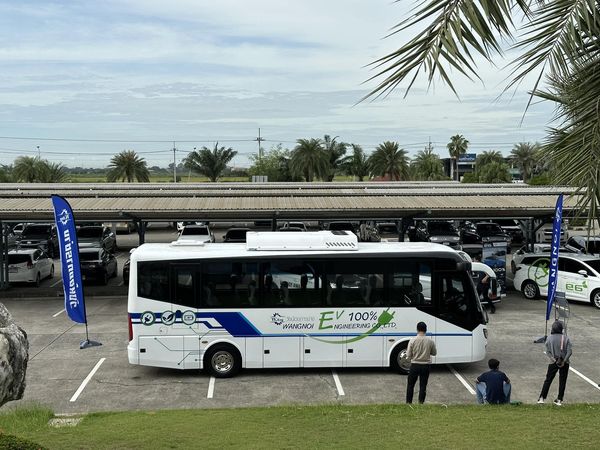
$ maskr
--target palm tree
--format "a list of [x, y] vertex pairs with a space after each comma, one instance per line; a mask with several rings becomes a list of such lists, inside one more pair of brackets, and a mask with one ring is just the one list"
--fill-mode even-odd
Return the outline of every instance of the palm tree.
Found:
[[37, 157], [21, 156], [16, 158], [14, 162], [14, 167], [12, 173], [15, 181], [20, 182], [32, 183], [38, 181], [39, 170], [40, 166], [40, 159]]
[[199, 150], [191, 152], [184, 160], [184, 167], [208, 177], [211, 182], [215, 182], [220, 178], [227, 167], [227, 165], [238, 153], [231, 148], [218, 147], [218, 141], [212, 150], [208, 149], [207, 147], [203, 147]]
[[12, 175], [12, 166], [0, 165], [0, 182], [4, 183], [11, 182], [13, 178]]
[[60, 163], [52, 163], [46, 160], [40, 160], [38, 167], [38, 181], [44, 183], [58, 183], [65, 182], [68, 177], [66, 170], [66, 166]]
[[[552, 0], [538, 1], [516, 0], [429, 0], [421, 2], [419, 7], [411, 11], [411, 17], [398, 24], [390, 35], [416, 26], [415, 35], [398, 49], [372, 63], [379, 71], [370, 79], [381, 78], [380, 83], [365, 97], [386, 95], [404, 82], [408, 92], [419, 74], [426, 74], [430, 85], [437, 75], [456, 93], [456, 89], [451, 80], [449, 69], [471, 78], [478, 78], [476, 59], [480, 56], [497, 65], [497, 57], [505, 54], [517, 54], [512, 62], [513, 74], [506, 89], [514, 86], [533, 74], [534, 83], [528, 107], [534, 95], [556, 103], [557, 114], [563, 123], [550, 131], [545, 149], [547, 158], [553, 161], [551, 165], [562, 168], [555, 181], [576, 184], [584, 195], [579, 207], [585, 207], [591, 215], [600, 211], [600, 171], [597, 164], [599, 151], [598, 102], [600, 98], [600, 72], [597, 68], [600, 62], [600, 2], [596, 0]], [[538, 88], [544, 76], [550, 88], [548, 93]], [[513, 41], [512, 52], [506, 52], [505, 41]]]
[[124, 181], [131, 182], [135, 181], [142, 182], [149, 182], [149, 173], [146, 162], [143, 158], [139, 157], [135, 151], [131, 150], [125, 150], [112, 157], [111, 161], [108, 167], [107, 177], [107, 181], [111, 182], [120, 181]]
[[524, 183], [527, 183], [530, 178], [538, 160], [538, 154], [540, 146], [538, 143], [532, 144], [528, 142], [522, 142], [515, 144], [511, 152], [510, 159], [519, 169], [522, 175]]
[[478, 155], [476, 161], [476, 167], [482, 167], [491, 163], [500, 163], [500, 164], [504, 163], [504, 158], [500, 151], [494, 150], [485, 151]]
[[458, 181], [458, 166], [457, 166], [460, 155], [466, 154], [469, 145], [469, 141], [462, 135], [456, 134], [450, 138], [450, 142], [446, 145], [449, 152], [451, 158], [451, 162], [453, 166], [452, 174], [451, 178]]
[[433, 152], [433, 148], [426, 148], [426, 149], [419, 151], [416, 156], [411, 165], [415, 179], [426, 181], [437, 181], [447, 179], [444, 173], [443, 164], [439, 156]]
[[342, 161], [341, 166], [347, 174], [358, 178], [358, 181], [363, 181], [365, 177], [369, 175], [369, 166], [368, 159], [360, 145], [356, 144], [351, 144], [353, 154], [345, 157]]
[[290, 165], [292, 173], [302, 175], [307, 182], [311, 182], [315, 177], [323, 179], [329, 176], [329, 155], [325, 152], [320, 139], [298, 139], [297, 144], [291, 154]]
[[337, 142], [336, 140], [338, 137], [331, 138], [330, 135], [325, 135], [322, 144], [325, 151], [328, 156], [329, 162], [329, 169], [326, 181], [332, 182], [336, 172], [339, 168], [343, 160], [344, 155], [346, 154], [347, 144], [343, 142]]
[[409, 178], [409, 161], [405, 150], [400, 148], [397, 142], [386, 141], [378, 146], [368, 159], [373, 174], [383, 177], [389, 176], [391, 180], [396, 181], [401, 180], [405, 180]]
[[479, 183], [511, 183], [511, 177], [508, 165], [506, 163], [496, 160], [492, 160], [486, 164], [481, 167], [478, 167], [476, 171], [478, 178]]

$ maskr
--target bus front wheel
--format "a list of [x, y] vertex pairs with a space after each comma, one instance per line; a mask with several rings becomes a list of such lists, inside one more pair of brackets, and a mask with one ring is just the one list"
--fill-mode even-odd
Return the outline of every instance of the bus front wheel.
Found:
[[409, 343], [405, 342], [396, 346], [392, 352], [390, 359], [390, 367], [398, 373], [406, 375], [409, 373], [410, 365], [410, 360], [406, 356], [408, 344]]
[[235, 347], [226, 344], [224, 345], [216, 345], [208, 350], [205, 356], [204, 363], [210, 374], [217, 378], [226, 378], [234, 376], [241, 369], [241, 356]]

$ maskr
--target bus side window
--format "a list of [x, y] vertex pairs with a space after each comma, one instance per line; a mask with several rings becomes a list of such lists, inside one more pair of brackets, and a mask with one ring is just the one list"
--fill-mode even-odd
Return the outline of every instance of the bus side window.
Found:
[[138, 295], [141, 297], [168, 302], [171, 301], [169, 293], [169, 266], [167, 262], [138, 262]]
[[175, 290], [173, 302], [178, 305], [186, 306], [196, 308], [197, 306], [196, 297], [194, 289], [194, 270], [191, 268], [176, 267], [174, 270], [176, 275], [175, 278], [176, 281], [174, 286]]

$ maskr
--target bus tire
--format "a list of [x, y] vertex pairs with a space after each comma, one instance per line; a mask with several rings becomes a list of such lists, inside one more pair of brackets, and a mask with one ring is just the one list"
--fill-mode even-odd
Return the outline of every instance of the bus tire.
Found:
[[600, 309], [600, 289], [596, 289], [591, 293], [590, 300], [593, 306]]
[[216, 378], [226, 378], [234, 376], [241, 369], [241, 356], [238, 350], [234, 346], [227, 344], [217, 344], [207, 350], [204, 359], [204, 367], [208, 370], [210, 374]]
[[539, 298], [540, 292], [539, 294], [539, 289], [536, 283], [531, 280], [525, 280], [522, 285], [521, 290], [525, 298], [529, 299], [530, 300], [535, 300]]
[[400, 374], [406, 375], [409, 373], [410, 365], [410, 361], [406, 357], [408, 342], [403, 342], [405, 343], [398, 344], [393, 350], [390, 357], [390, 366], [392, 370]]

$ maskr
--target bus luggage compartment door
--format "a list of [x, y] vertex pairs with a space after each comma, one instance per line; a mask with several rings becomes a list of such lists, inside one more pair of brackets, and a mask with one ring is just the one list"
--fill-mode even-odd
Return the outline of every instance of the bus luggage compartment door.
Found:
[[384, 345], [383, 336], [367, 336], [366, 338], [353, 342], [344, 344], [345, 366], [348, 367], [363, 367], [367, 366], [376, 367], [382, 367], [384, 364]]
[[323, 339], [332, 340], [338, 340], [335, 342], [323, 342], [311, 337], [304, 337], [302, 354], [304, 367], [343, 367], [343, 353], [345, 345], [343, 339], [339, 338], [334, 338], [328, 337]]
[[139, 336], [139, 364], [151, 366], [173, 368], [183, 369], [184, 352], [183, 349], [183, 336]]
[[267, 337], [263, 338], [263, 364], [265, 368], [300, 367], [300, 345], [301, 347], [300, 337], [292, 336], [288, 337], [282, 336], [277, 337]]

